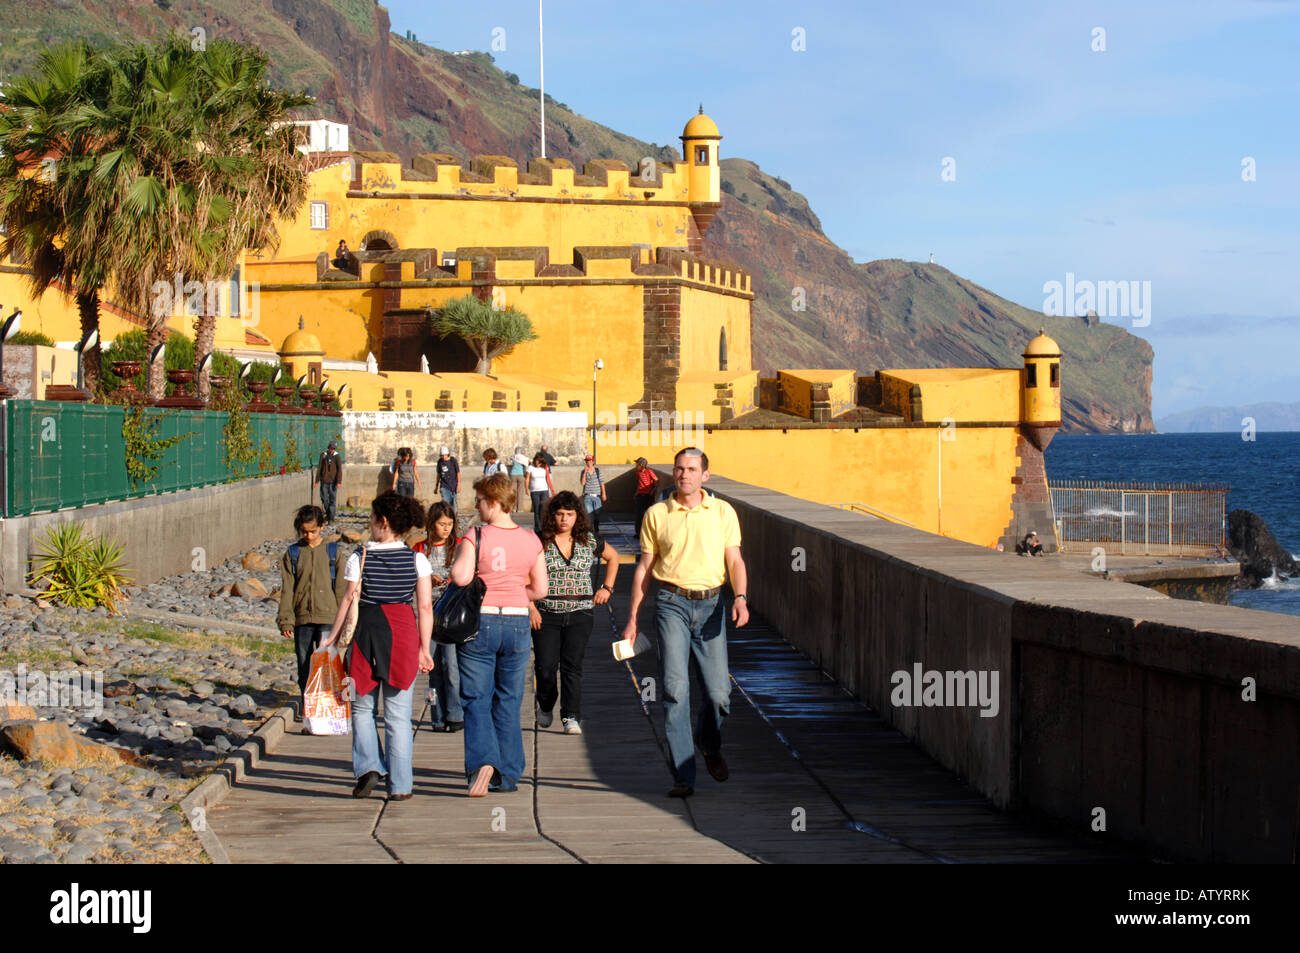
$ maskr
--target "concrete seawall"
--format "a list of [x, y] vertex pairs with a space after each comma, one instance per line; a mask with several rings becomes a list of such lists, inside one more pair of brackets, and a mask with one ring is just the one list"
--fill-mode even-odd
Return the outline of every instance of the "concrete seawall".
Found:
[[110, 537], [125, 545], [124, 558], [135, 584], [147, 584], [188, 569], [201, 557], [208, 567], [255, 547], [273, 535], [291, 536], [295, 509], [310, 500], [311, 476], [307, 472], [255, 479], [46, 514], [0, 520], [0, 591], [15, 592], [25, 588], [29, 560], [50, 525], [76, 519], [89, 531]]
[[[1134, 842], [1172, 860], [1294, 863], [1300, 831], [1300, 627], [1294, 617], [1177, 600], [1140, 586], [1063, 572], [1054, 560], [1026, 560], [716, 477], [707, 486], [738, 509], [754, 607], [803, 651], [941, 763], [962, 775], [999, 805], [1048, 815], [1084, 832], [1096, 830], [1102, 809], [1106, 836]], [[895, 707], [893, 673], [911, 672], [918, 662], [924, 670], [998, 673], [997, 714], [984, 718], [978, 705]]]

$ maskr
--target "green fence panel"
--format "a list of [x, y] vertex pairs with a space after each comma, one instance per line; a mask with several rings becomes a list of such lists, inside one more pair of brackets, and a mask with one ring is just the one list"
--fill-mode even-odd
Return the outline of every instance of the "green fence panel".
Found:
[[226, 465], [225, 429], [230, 417], [225, 412], [144, 408], [141, 417], [146, 426], [155, 428], [154, 439], [184, 436], [147, 465], [159, 468], [150, 480], [136, 484], [127, 472], [123, 431], [126, 409], [119, 406], [50, 401], [9, 400], [4, 405], [9, 439], [4, 449], [8, 489], [3, 514], [10, 517], [177, 491], [260, 476], [310, 469], [331, 438], [342, 446], [342, 418], [310, 415], [249, 414], [249, 432], [255, 459], [233, 470]]

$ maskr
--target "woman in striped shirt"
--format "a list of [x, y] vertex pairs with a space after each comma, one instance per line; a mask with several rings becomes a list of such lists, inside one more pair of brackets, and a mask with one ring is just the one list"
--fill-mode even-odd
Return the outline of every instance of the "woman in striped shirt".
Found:
[[[425, 555], [408, 549], [403, 539], [406, 532], [424, 521], [424, 509], [416, 500], [388, 491], [373, 500], [370, 527], [372, 541], [366, 544], [364, 568], [356, 551], [349, 557], [344, 570], [348, 586], [329, 638], [321, 642], [322, 649], [332, 645], [341, 629], [352, 599], [359, 598], [359, 615], [354, 639], [348, 651], [346, 666], [354, 686], [355, 700], [352, 704], [352, 749], [354, 776], [358, 779], [352, 796], [368, 797], [383, 775], [387, 775], [390, 800], [405, 800], [412, 796], [412, 695], [417, 673], [433, 669], [430, 647], [432, 630], [431, 567]], [[385, 740], [381, 749], [373, 717], [381, 691], [384, 699]], [[411, 607], [413, 596], [418, 606], [418, 621]]]
[[465, 767], [470, 797], [484, 797], [490, 790], [515, 791], [526, 766], [520, 717], [531, 646], [529, 634], [529, 602], [547, 596], [548, 580], [537, 535], [515, 524], [509, 515], [515, 501], [514, 484], [508, 475], [500, 473], [474, 481], [475, 502], [482, 525], [478, 547], [474, 531], [462, 538], [451, 572], [452, 583], [465, 587], [478, 575], [486, 586], [477, 638], [459, 647], [460, 691], [465, 717]]

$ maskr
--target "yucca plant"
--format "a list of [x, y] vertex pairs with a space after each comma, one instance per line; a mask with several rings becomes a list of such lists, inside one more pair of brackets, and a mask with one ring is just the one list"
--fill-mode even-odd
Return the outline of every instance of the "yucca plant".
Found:
[[45, 583], [46, 587], [38, 598], [66, 606], [92, 608], [102, 605], [114, 613], [123, 594], [122, 585], [128, 581], [129, 573], [123, 568], [122, 544], [86, 532], [82, 524], [69, 521], [52, 526], [39, 542], [34, 561], [34, 585]]

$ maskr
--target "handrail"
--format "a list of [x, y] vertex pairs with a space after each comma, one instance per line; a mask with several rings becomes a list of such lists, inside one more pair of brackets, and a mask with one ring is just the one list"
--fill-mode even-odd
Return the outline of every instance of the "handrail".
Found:
[[858, 512], [912, 528], [917, 528], [914, 524], [893, 515], [858, 502], [831, 503], [830, 505], [843, 509]]

